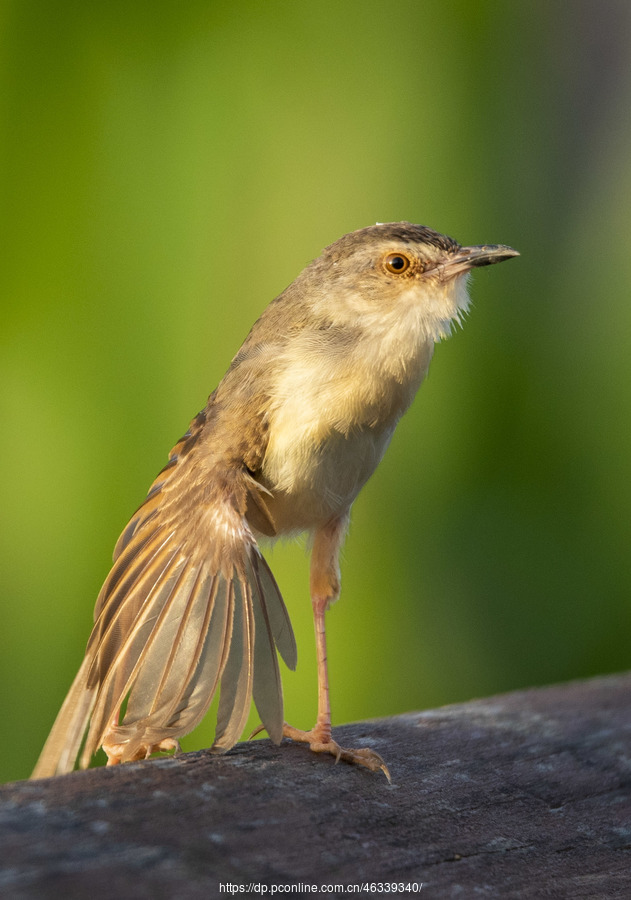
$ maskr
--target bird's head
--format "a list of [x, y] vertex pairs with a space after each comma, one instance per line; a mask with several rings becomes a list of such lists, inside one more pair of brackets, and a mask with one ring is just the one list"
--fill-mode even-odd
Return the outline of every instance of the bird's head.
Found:
[[453, 321], [458, 322], [468, 309], [467, 277], [471, 269], [496, 263], [520, 255], [515, 249], [502, 245], [461, 246], [453, 239], [424, 226], [400, 222], [370, 226], [345, 235], [327, 248], [300, 276], [301, 287], [312, 300], [319, 313], [330, 318], [333, 324], [360, 324], [374, 334], [411, 331], [410, 337], [436, 340], [449, 335]]

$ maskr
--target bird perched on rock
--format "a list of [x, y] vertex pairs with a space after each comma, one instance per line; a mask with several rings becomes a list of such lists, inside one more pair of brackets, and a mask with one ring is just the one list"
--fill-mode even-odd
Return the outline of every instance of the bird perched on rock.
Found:
[[[343, 749], [332, 739], [324, 614], [340, 593], [339, 557], [352, 503], [381, 460], [395, 428], [428, 371], [435, 343], [449, 334], [468, 308], [467, 277], [472, 268], [496, 263], [519, 254], [505, 245], [465, 246], [427, 227], [401, 222], [372, 226], [347, 234], [328, 247], [262, 312], [217, 388], [180, 441], [116, 544], [113, 567], [98, 597], [85, 657], [35, 768], [33, 777], [51, 776], [86, 766], [101, 745], [111, 764], [148, 757], [152, 752], [178, 748], [178, 739], [199, 724], [220, 685], [214, 752], [226, 752], [240, 739], [253, 698], [265, 730], [276, 744], [285, 736], [342, 759], [389, 773], [381, 756], [370, 749]], [[304, 732], [285, 724], [277, 650], [291, 670], [296, 666], [296, 644], [284, 601], [258, 546], [259, 537], [274, 538], [306, 531], [312, 539], [310, 585], [317, 646], [318, 712], [315, 727]]]

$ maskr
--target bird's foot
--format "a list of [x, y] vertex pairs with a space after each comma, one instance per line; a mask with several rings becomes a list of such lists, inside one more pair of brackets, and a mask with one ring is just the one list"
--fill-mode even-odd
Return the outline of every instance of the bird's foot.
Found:
[[[383, 759], [377, 752], [367, 748], [352, 749], [341, 747], [331, 736], [330, 729], [321, 728], [317, 725], [309, 731], [300, 730], [284, 722], [283, 729], [283, 736], [297, 742], [308, 743], [312, 752], [319, 753], [329, 753], [335, 757], [336, 763], [341, 760], [348, 763], [363, 766], [374, 772], [382, 771], [390, 784], [391, 778], [388, 768]], [[250, 735], [250, 739], [264, 730], [264, 726], [261, 725]]]
[[178, 754], [181, 750], [178, 740], [168, 738], [154, 744], [141, 744], [135, 752], [129, 757], [126, 753], [127, 744], [123, 743], [102, 744], [103, 749], [106, 754], [108, 759], [107, 764], [108, 766], [120, 764], [123, 760], [127, 762], [148, 759], [153, 753], [174, 751]]

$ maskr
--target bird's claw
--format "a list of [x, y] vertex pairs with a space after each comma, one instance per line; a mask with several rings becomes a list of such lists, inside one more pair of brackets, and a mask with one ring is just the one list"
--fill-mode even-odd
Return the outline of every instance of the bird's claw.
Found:
[[167, 738], [154, 744], [141, 744], [135, 753], [128, 757], [125, 757], [126, 743], [104, 743], [103, 747], [108, 759], [107, 766], [118, 765], [125, 759], [125, 761], [136, 761], [149, 758], [153, 753], [175, 751], [175, 756], [182, 752], [179, 742], [175, 739]]
[[248, 740], [251, 740], [256, 736], [266, 730], [264, 725], [261, 723], [252, 731], [248, 737]]
[[379, 753], [368, 748], [351, 749], [342, 747], [330, 737], [323, 739], [324, 735], [319, 735], [316, 729], [309, 731], [302, 731], [286, 724], [283, 728], [283, 735], [297, 742], [308, 743], [311, 750], [316, 753], [328, 753], [334, 756], [336, 764], [341, 760], [350, 764], [360, 765], [374, 772], [382, 771], [390, 784], [391, 778], [387, 765]]

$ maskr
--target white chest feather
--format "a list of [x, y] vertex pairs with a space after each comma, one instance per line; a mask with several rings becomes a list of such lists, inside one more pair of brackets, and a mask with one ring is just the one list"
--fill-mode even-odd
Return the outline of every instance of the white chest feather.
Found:
[[281, 369], [275, 387], [275, 402], [269, 412], [269, 441], [262, 471], [264, 482], [276, 497], [272, 505], [277, 523], [283, 530], [309, 528], [347, 510], [382, 458], [398, 421], [411, 402], [427, 370], [434, 345], [426, 343], [415, 358], [396, 368], [396, 373], [387, 371], [373, 355], [364, 351], [360, 363], [350, 358], [342, 363], [339, 358], [330, 361], [317, 347], [310, 353], [302, 352]]

